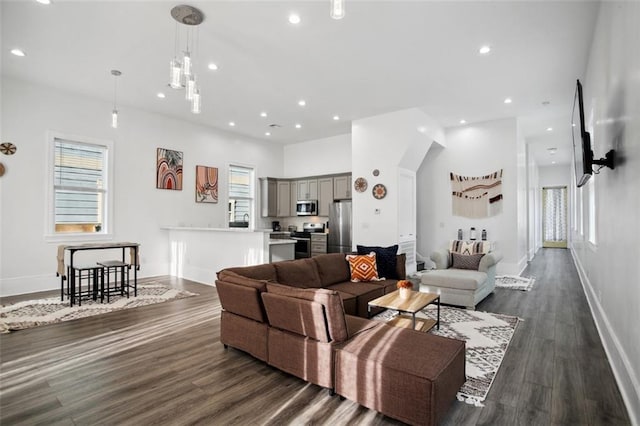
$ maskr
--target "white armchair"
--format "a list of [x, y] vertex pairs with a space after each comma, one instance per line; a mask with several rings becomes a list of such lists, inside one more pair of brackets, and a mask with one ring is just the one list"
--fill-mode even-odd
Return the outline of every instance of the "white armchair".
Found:
[[475, 306], [493, 291], [495, 287], [496, 264], [504, 257], [500, 251], [492, 251], [482, 256], [478, 265], [477, 270], [452, 267], [450, 250], [442, 249], [432, 253], [430, 257], [437, 268], [421, 275], [420, 291], [440, 294], [442, 303], [462, 306], [474, 310]]

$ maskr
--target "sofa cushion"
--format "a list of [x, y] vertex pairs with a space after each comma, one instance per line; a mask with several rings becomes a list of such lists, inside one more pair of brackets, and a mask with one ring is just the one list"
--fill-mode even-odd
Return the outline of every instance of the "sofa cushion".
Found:
[[222, 271], [218, 272], [218, 277], [221, 272], [225, 271], [229, 271], [234, 272], [245, 277], [260, 280], [272, 281], [273, 282], [277, 281], [276, 271], [273, 264], [263, 264], [259, 265], [227, 268]]
[[487, 278], [487, 274], [483, 272], [459, 269], [454, 269], [450, 268], [445, 270], [433, 270], [421, 275], [421, 280], [422, 284], [463, 290], [470, 290], [474, 291], [483, 286], [486, 282]]
[[368, 313], [368, 302], [385, 294], [385, 288], [377, 283], [366, 283], [360, 282], [356, 283], [352, 282], [346, 282], [334, 284], [328, 287], [329, 289], [351, 294], [357, 296], [357, 307], [356, 312], [358, 316], [366, 318]]
[[357, 245], [357, 253], [361, 255], [372, 252], [376, 253], [376, 260], [379, 277], [390, 279], [395, 279], [399, 278], [396, 270], [398, 245], [394, 245], [389, 247], [369, 246], [365, 246]]
[[332, 253], [330, 254], [326, 254], [315, 256], [311, 259], [315, 262], [319, 274], [322, 286], [325, 287], [335, 283], [342, 282], [350, 280], [350, 271], [348, 262], [345, 259], [345, 255], [341, 253]]
[[216, 281], [216, 289], [218, 293], [221, 304], [224, 310], [263, 323], [266, 319], [261, 299], [260, 294], [266, 290], [266, 282], [252, 279], [244, 277], [227, 270], [223, 271], [219, 274], [220, 279]]
[[324, 310], [322, 304], [317, 302], [265, 292], [262, 296], [269, 323], [273, 327], [303, 336], [308, 337], [321, 342], [330, 342], [330, 337], [326, 325]]
[[244, 276], [232, 271], [231, 269], [226, 269], [218, 272], [218, 276], [219, 280], [220, 280], [254, 288], [260, 291], [266, 291], [267, 287], [266, 286], [267, 281], [258, 279], [254, 279]]
[[477, 271], [481, 260], [484, 255], [482, 254], [477, 254], [465, 255], [453, 252], [451, 253], [452, 259], [452, 268], [460, 269], [475, 270]]
[[346, 258], [350, 268], [350, 280], [353, 282], [362, 282], [379, 281], [376, 263], [376, 254], [372, 252], [373, 253], [362, 255], [347, 255]]
[[343, 304], [340, 296], [337, 292], [326, 289], [300, 289], [276, 284], [268, 283], [267, 288], [269, 293], [310, 301], [316, 302], [322, 305], [326, 313], [326, 321], [331, 340], [339, 342], [346, 340], [348, 336]]
[[336, 292], [341, 298], [345, 314], [350, 315], [357, 315], [357, 296], [352, 294], [336, 290], [331, 290]]
[[277, 282], [289, 286], [301, 288], [318, 288], [322, 287], [316, 264], [312, 259], [308, 258], [309, 259], [302, 259], [278, 262], [274, 263], [277, 276]]
[[491, 249], [491, 243], [487, 241], [473, 241], [451, 240], [449, 247], [449, 251], [452, 253], [459, 253], [464, 255], [479, 254], [484, 254], [488, 253]]

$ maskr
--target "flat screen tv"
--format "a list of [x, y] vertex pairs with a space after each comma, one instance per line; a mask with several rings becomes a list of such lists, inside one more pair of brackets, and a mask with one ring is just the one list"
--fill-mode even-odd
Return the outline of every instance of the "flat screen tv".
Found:
[[591, 149], [590, 135], [585, 129], [583, 99], [582, 85], [578, 79], [575, 92], [571, 126], [572, 124], [573, 147], [575, 171], [577, 187], [583, 186], [589, 179], [593, 173], [592, 166], [593, 155]]
[[[591, 135], [585, 129], [582, 85], [578, 79], [577, 81], [574, 99], [572, 118], [572, 125], [573, 147], [576, 181], [577, 187], [581, 187], [587, 182], [594, 173], [598, 174], [603, 167], [615, 168], [615, 150], [611, 150], [607, 152], [604, 158], [594, 159], [593, 152], [591, 148]], [[594, 171], [593, 166], [595, 165], [601, 166]]]

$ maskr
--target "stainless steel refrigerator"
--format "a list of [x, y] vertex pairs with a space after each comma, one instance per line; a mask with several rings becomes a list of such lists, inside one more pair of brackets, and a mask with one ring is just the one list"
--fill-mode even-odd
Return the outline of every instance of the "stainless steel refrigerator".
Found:
[[352, 251], [352, 202], [349, 200], [342, 200], [344, 201], [335, 202], [330, 205], [329, 214], [328, 253], [347, 253]]

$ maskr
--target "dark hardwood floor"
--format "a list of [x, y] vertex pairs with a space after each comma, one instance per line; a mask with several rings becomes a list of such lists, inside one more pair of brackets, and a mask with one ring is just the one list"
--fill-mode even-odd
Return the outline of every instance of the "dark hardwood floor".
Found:
[[[0, 425], [162, 424], [167, 425], [200, 424], [266, 424], [398, 424], [392, 420], [347, 400], [330, 396], [328, 391], [281, 372], [239, 351], [223, 348], [219, 341], [220, 306], [215, 288], [168, 277], [153, 279], [198, 293], [199, 296], [0, 335]], [[444, 422], [448, 425], [629, 424], [629, 420], [568, 251], [559, 249], [542, 249], [523, 275], [536, 276], [536, 284], [531, 293], [498, 289], [478, 306], [478, 310], [517, 315], [522, 319], [483, 408], [455, 401]], [[3, 298], [3, 304], [21, 298]]]

